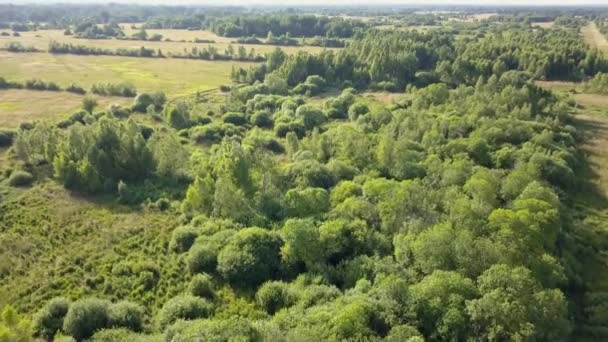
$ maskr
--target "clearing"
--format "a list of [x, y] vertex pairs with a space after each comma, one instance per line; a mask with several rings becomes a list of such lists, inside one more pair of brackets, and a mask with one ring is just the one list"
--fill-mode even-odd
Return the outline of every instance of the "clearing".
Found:
[[[20, 89], [9, 89], [0, 91], [0, 128], [15, 128], [24, 122], [30, 122], [41, 119], [61, 120], [80, 108], [82, 104], [83, 96], [67, 92], [44, 91], [40, 91]], [[98, 103], [98, 108], [105, 108], [111, 104], [117, 104], [122, 105], [132, 103], [133, 99], [122, 97], [102, 97], [96, 96]]]

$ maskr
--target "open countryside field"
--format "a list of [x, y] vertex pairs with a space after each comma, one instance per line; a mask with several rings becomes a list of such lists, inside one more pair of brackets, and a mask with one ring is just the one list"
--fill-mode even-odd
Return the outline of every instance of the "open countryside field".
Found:
[[229, 82], [229, 77], [232, 66], [247, 65], [248, 63], [225, 61], [215, 61], [172, 59], [123, 57], [113, 56], [59, 55], [44, 53], [13, 53], [2, 51], [0, 55], [0, 75], [8, 80], [21, 81], [37, 78], [55, 82], [64, 87], [74, 83], [87, 88], [96, 83], [105, 82], [117, 83], [124, 82], [129, 82], [136, 86], [139, 91], [151, 91], [162, 90], [170, 97], [185, 95], [200, 91], [216, 88], [220, 85]]
[[[164, 29], [160, 30], [147, 30], [148, 35], [157, 34], [163, 35], [163, 39], [168, 38], [173, 41], [152, 41], [130, 40], [106, 39], [83, 39], [64, 35], [63, 30], [44, 30], [25, 32], [21, 33], [21, 37], [12, 37], [0, 36], [0, 47], [4, 47], [8, 42], [19, 42], [27, 47], [31, 46], [44, 51], [48, 49], [49, 42], [54, 41], [73, 44], [110, 49], [127, 48], [131, 49], [143, 47], [157, 49], [161, 49], [163, 53], [181, 53], [185, 49], [189, 51], [194, 47], [201, 48], [211, 45], [222, 51], [226, 50], [231, 43], [234, 48], [242, 44], [235, 43], [237, 39], [233, 38], [220, 37], [209, 31], [201, 31], [179, 30]], [[288, 53], [293, 53], [302, 49], [314, 53], [323, 51], [324, 47], [304, 46], [282, 46], [281, 48]], [[243, 45], [248, 51], [253, 48], [255, 52], [263, 54], [274, 50], [277, 46], [269, 45], [248, 44]], [[216, 41], [214, 43], [194, 43], [196, 38]], [[127, 27], [124, 33], [130, 36], [138, 30]]]
[[[0, 128], [15, 128], [24, 122], [30, 122], [42, 119], [58, 120], [66, 117], [81, 107], [83, 96], [67, 92], [41, 91], [18, 89], [0, 90]], [[105, 108], [111, 104], [124, 105], [132, 102], [132, 99], [121, 97], [95, 97], [100, 108]]]

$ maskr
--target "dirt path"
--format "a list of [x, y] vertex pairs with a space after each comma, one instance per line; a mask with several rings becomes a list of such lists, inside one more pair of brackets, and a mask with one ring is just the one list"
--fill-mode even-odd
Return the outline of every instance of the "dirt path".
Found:
[[604, 52], [608, 52], [608, 41], [604, 35], [600, 32], [594, 22], [590, 22], [589, 24], [581, 29], [581, 33], [582, 33], [585, 40], [592, 48], [596, 48]]

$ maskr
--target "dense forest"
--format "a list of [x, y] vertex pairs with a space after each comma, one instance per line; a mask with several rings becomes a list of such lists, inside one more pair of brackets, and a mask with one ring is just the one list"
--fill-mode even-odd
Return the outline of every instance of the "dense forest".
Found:
[[[0, 262], [22, 253], [58, 264], [35, 289], [11, 285], [29, 266], [0, 267], [0, 284], [8, 296], [0, 316], [0, 341], [352, 341], [536, 341], [607, 340], [607, 292], [592, 292], [584, 262], [602, 250], [582, 231], [579, 210], [573, 203], [581, 186], [581, 132], [573, 115], [579, 106], [572, 97], [540, 87], [536, 81], [581, 81], [589, 93], [608, 93], [608, 58], [579, 37], [581, 28], [595, 18], [577, 17], [571, 12], [545, 13], [558, 23], [550, 30], [529, 25], [533, 13], [513, 14], [505, 10], [495, 22], [474, 22], [464, 29], [402, 30], [399, 25], [434, 25], [441, 15], [402, 15], [394, 29], [379, 28], [360, 20], [301, 13], [245, 13], [218, 8], [192, 15], [180, 7], [155, 8], [125, 7], [123, 13], [107, 12], [104, 26], [91, 19], [98, 6], [71, 13], [68, 5], [45, 8], [17, 7], [0, 15], [0, 20], [32, 26], [46, 22], [86, 38], [117, 38], [125, 35], [111, 20], [132, 19], [147, 29], [206, 29], [224, 37], [318, 37], [349, 39], [344, 48], [319, 52], [274, 50], [263, 55], [232, 45], [223, 53], [211, 45], [171, 55], [175, 58], [248, 61], [247, 66], [232, 66], [231, 79], [217, 90], [170, 98], [162, 91], [141, 91], [124, 82], [94, 84], [89, 91], [74, 84], [64, 88], [51, 81], [8, 81], [0, 76], [0, 89], [64, 90], [83, 95], [82, 108], [61, 121], [45, 120], [23, 123], [14, 130], [0, 130], [0, 223]], [[35, 211], [7, 197], [48, 188], [101, 207], [90, 212], [96, 228], [132, 211], [149, 219], [144, 225], [126, 220], [126, 229], [136, 232], [122, 240], [122, 232], [107, 237], [107, 253], [91, 255], [70, 243], [71, 225], [84, 225], [86, 210], [64, 218], [65, 230], [48, 228], [54, 213]], [[94, 47], [52, 41], [46, 53], [165, 58], [161, 50]], [[91, 95], [133, 97], [131, 105], [101, 107]], [[45, 255], [56, 244], [70, 247], [66, 255]], [[399, 94], [396, 102], [377, 101], [377, 94]]]

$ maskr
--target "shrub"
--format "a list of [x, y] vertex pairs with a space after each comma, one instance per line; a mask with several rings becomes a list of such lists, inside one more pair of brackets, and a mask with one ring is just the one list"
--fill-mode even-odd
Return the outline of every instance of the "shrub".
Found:
[[213, 305], [204, 299], [190, 295], [183, 295], [181, 296], [175, 297], [165, 303], [159, 314], [160, 319], [159, 320], [160, 327], [163, 329], [179, 319], [190, 320], [198, 318], [208, 318], [213, 312]]
[[256, 126], [266, 128], [271, 128], [274, 123], [271, 112], [265, 111], [260, 111], [253, 114], [250, 119], [251, 119], [251, 123]]
[[223, 342], [238, 341], [261, 341], [262, 337], [249, 320], [244, 318], [231, 318], [226, 320], [213, 319], [190, 321], [180, 321], [168, 329], [165, 334], [165, 341], [180, 342], [203, 341]]
[[244, 125], [247, 123], [247, 119], [243, 113], [233, 112], [229, 112], [225, 114], [224, 114], [222, 118], [223, 122], [228, 123], [230, 123], [239, 126]]
[[228, 243], [220, 252], [218, 256], [218, 269], [224, 277], [234, 284], [249, 286], [255, 286], [274, 276], [279, 268], [281, 240], [277, 235], [261, 228], [247, 228], [239, 231], [230, 239]]
[[194, 228], [187, 226], [183, 226], [175, 229], [172, 234], [172, 238], [170, 244], [170, 248], [178, 253], [182, 253], [188, 251], [194, 242], [197, 236], [198, 236], [198, 232]]
[[72, 304], [64, 320], [63, 329], [64, 331], [78, 341], [84, 340], [92, 336], [96, 331], [108, 326], [109, 320], [108, 314], [109, 302], [99, 299], [91, 298], [78, 301]]
[[31, 184], [33, 182], [34, 178], [29, 172], [23, 171], [14, 171], [9, 178], [9, 185], [16, 187], [27, 186]]
[[63, 326], [65, 317], [69, 309], [70, 303], [66, 298], [58, 297], [49, 301], [43, 308], [38, 311], [34, 317], [34, 328], [36, 335], [40, 336], [48, 341], [52, 341], [55, 335]]
[[255, 297], [257, 304], [263, 308], [268, 313], [272, 315], [281, 309], [289, 306], [293, 304], [295, 298], [290, 293], [288, 285], [279, 281], [270, 281], [263, 284], [258, 290]]
[[197, 244], [190, 250], [188, 260], [188, 266], [191, 273], [202, 273], [206, 272], [210, 273], [215, 271], [217, 266], [217, 258], [218, 252], [209, 246], [205, 245], [199, 245]]
[[72, 83], [72, 84], [65, 89], [66, 91], [82, 95], [86, 93], [86, 90], [82, 87]]
[[212, 278], [206, 274], [196, 274], [191, 280], [189, 286], [189, 292], [194, 296], [203, 298], [212, 299], [216, 296], [215, 295], [213, 288]]
[[112, 327], [124, 327], [137, 332], [143, 330], [144, 314], [144, 308], [137, 304], [126, 301], [122, 301], [110, 306], [109, 311], [109, 325]]
[[11, 146], [14, 140], [15, 136], [15, 132], [7, 130], [0, 130], [0, 147], [7, 147]]
[[[99, 331], [95, 333], [91, 339], [91, 342], [122, 342], [126, 341], [131, 342], [164, 342], [162, 335], [156, 335], [140, 334], [124, 328], [118, 328], [114, 329], [104, 329]], [[69, 342], [67, 341], [61, 340], [61, 342]], [[58, 339], [54, 342], [60, 342]]]

